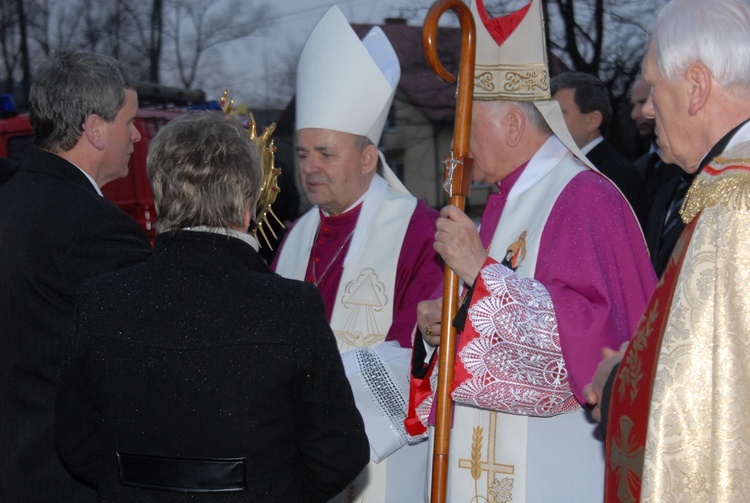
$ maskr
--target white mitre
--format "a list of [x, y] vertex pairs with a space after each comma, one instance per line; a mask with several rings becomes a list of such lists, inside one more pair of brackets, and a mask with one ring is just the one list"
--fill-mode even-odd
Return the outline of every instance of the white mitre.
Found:
[[515, 12], [491, 19], [484, 8], [483, 0], [471, 0], [471, 10], [476, 24], [476, 58], [474, 80], [473, 99], [479, 101], [530, 101], [539, 110], [554, 133], [574, 155], [584, 162], [588, 167], [597, 171], [572, 139], [557, 101], [551, 99], [546, 46], [544, 34], [544, 21], [539, 0], [533, 0]]
[[380, 27], [373, 27], [361, 41], [337, 6], [332, 6], [316, 26], [305, 45], [299, 62], [297, 76], [296, 129], [316, 128], [333, 130], [368, 137], [377, 147], [400, 77], [400, 67], [396, 53]]

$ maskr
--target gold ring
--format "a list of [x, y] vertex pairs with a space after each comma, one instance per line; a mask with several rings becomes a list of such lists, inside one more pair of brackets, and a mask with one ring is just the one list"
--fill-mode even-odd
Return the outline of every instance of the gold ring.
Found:
[[431, 325], [427, 325], [425, 328], [424, 333], [425, 331], [425, 335], [430, 336], [432, 335], [432, 332]]

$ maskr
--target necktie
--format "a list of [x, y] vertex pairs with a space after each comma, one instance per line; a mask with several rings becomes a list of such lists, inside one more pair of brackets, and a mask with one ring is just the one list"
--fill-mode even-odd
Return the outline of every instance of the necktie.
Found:
[[655, 151], [650, 154], [646, 170], [645, 177], [646, 182], [653, 177], [654, 177], [658, 168], [662, 163], [661, 159], [656, 151]]
[[675, 190], [672, 200], [668, 209], [661, 235], [662, 241], [673, 230], [680, 220], [679, 210], [685, 198], [687, 192], [695, 175], [683, 174]]

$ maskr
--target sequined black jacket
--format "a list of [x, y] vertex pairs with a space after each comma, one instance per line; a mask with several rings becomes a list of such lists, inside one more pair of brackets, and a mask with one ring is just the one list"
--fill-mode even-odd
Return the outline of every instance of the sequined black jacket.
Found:
[[[75, 318], [75, 328], [64, 360], [56, 411], [57, 446], [62, 458], [73, 473], [98, 485], [100, 501], [195, 501], [196, 491], [166, 490], [160, 483], [190, 485], [202, 472], [218, 465], [218, 478], [235, 487], [221, 491], [203, 491], [199, 501], [246, 502], [325, 501], [342, 490], [368, 464], [369, 446], [332, 334], [325, 320], [322, 299], [313, 285], [282, 278], [271, 271], [253, 249], [239, 239], [206, 232], [180, 231], [158, 236], [153, 255], [146, 263], [87, 282], [81, 290]], [[176, 466], [191, 473], [174, 477], [168, 470]]]

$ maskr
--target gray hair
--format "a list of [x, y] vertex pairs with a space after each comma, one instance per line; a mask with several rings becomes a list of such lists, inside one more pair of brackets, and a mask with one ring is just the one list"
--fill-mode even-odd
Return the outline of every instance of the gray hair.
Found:
[[670, 81], [674, 81], [683, 75], [689, 65], [696, 62], [701, 62], [709, 68], [714, 78], [725, 87], [738, 86], [746, 91], [750, 86], [750, 3], [746, 0], [670, 0], [660, 12], [651, 37], [650, 48], [653, 52], [660, 74]]
[[537, 132], [547, 135], [554, 134], [542, 113], [538, 109], [533, 102], [521, 101], [523, 102], [514, 102], [512, 103], [522, 110], [527, 119]]
[[552, 95], [563, 89], [574, 89], [574, 100], [579, 108], [581, 113], [586, 114], [595, 111], [599, 111], [602, 116], [602, 122], [600, 128], [603, 131], [607, 131], [612, 121], [613, 112], [608, 90], [604, 84], [600, 79], [593, 75], [581, 72], [568, 72], [556, 76], [551, 79], [550, 86]]
[[53, 152], [66, 152], [72, 149], [78, 142], [83, 133], [83, 125], [88, 116], [94, 114], [98, 115], [108, 122], [113, 122], [125, 102], [125, 89], [135, 89], [136, 81], [126, 67], [111, 57], [89, 52], [61, 52], [38, 68], [30, 90], [29, 99], [30, 110], [29, 117], [34, 133], [35, 146]]
[[[372, 145], [378, 148], [372, 141], [369, 137], [362, 135], [354, 135], [355, 147], [357, 148], [358, 152], [362, 153], [368, 146]], [[382, 176], [382, 163], [379, 155], [376, 162], [376, 168], [378, 173]]]
[[147, 174], [151, 181], [157, 215], [156, 228], [159, 232], [187, 227], [202, 226], [236, 229], [243, 227], [245, 211], [254, 211], [259, 196], [262, 179], [262, 167], [258, 148], [249, 137], [249, 132], [235, 121], [225, 118], [221, 112], [206, 111], [187, 114], [174, 119], [161, 129], [151, 142], [147, 159]]
[[500, 117], [506, 112], [509, 107], [515, 107], [522, 112], [533, 129], [537, 132], [544, 135], [551, 135], [553, 132], [542, 114], [532, 102], [528, 101], [489, 100], [479, 100], [478, 103], [492, 107], [497, 114], [496, 117]]
[[354, 142], [355, 140], [355, 145], [359, 152], [361, 152], [370, 145], [375, 145], [369, 137], [362, 135], [355, 135]]

